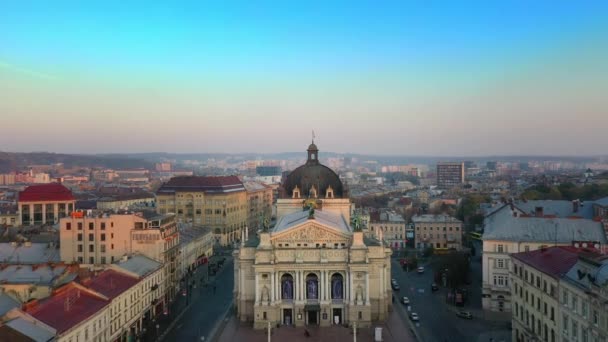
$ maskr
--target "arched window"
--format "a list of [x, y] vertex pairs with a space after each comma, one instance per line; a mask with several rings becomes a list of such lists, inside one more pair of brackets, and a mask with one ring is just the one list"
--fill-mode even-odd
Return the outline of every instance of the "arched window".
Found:
[[339, 300], [343, 299], [343, 282], [344, 284], [342, 274], [336, 273], [332, 275], [331, 280], [331, 299], [334, 299]]
[[294, 292], [293, 279], [292, 275], [288, 274], [284, 274], [281, 278], [281, 299], [286, 300], [293, 300], [294, 298]]
[[316, 274], [311, 273], [307, 275], [306, 280], [306, 299], [310, 300], [314, 300], [318, 299], [318, 278]]

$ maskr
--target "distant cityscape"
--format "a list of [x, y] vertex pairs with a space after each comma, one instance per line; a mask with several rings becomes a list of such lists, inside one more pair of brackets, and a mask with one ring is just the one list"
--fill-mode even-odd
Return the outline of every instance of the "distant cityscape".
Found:
[[[423, 341], [466, 340], [481, 336], [497, 339], [553, 341], [564, 334], [581, 335], [581, 341], [602, 341], [608, 334], [608, 317], [601, 301], [608, 265], [608, 158], [543, 158], [415, 159], [396, 164], [392, 159], [322, 153], [313, 142], [306, 152], [278, 158], [223, 155], [200, 157], [165, 154], [158, 156], [82, 156], [3, 153], [0, 181], [0, 289], [1, 335], [21, 340], [93, 341], [138, 340], [144, 341], [183, 340], [204, 336], [220, 341], [249, 340], [270, 326], [325, 327], [344, 325], [360, 329], [378, 327]], [[215, 310], [199, 314], [210, 315], [201, 331], [189, 310], [207, 300], [214, 301]], [[342, 249], [372, 253], [360, 261], [323, 250]], [[231, 336], [229, 327], [220, 328], [222, 315], [247, 324]], [[394, 308], [407, 324], [394, 324], [389, 317]], [[370, 279], [381, 279], [379, 287], [370, 285]], [[446, 329], [435, 329], [443, 322], [451, 322]], [[445, 301], [429, 298], [444, 295]], [[419, 309], [414, 318], [411, 307]]]

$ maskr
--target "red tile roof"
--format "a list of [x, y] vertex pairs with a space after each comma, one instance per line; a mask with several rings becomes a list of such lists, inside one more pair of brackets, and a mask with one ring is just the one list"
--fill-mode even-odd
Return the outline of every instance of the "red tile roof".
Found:
[[52, 201], [70, 201], [75, 199], [70, 189], [58, 183], [50, 183], [48, 184], [33, 185], [28, 187], [23, 191], [19, 192], [19, 202]]
[[84, 321], [98, 312], [111, 302], [75, 283], [70, 283], [55, 291], [50, 297], [38, 303], [29, 304], [24, 307], [24, 311], [41, 321], [57, 330], [59, 335]]
[[111, 299], [115, 298], [139, 282], [138, 278], [114, 270], [108, 269], [91, 278], [86, 279], [82, 281], [83, 285]]
[[557, 278], [566, 273], [577, 262], [579, 253], [583, 252], [586, 250], [569, 246], [555, 246], [528, 252], [510, 254], [513, 258], [522, 262], [538, 270], [555, 278]]
[[241, 181], [237, 176], [181, 176], [177, 177], [174, 177], [160, 187], [157, 193], [169, 193], [179, 191], [192, 191], [215, 192], [245, 191], [245, 187]]

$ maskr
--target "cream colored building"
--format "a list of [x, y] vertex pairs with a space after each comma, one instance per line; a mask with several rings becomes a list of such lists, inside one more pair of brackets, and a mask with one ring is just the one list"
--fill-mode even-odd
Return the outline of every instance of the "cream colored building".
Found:
[[119, 260], [124, 256], [139, 253], [164, 264], [165, 272], [165, 277], [168, 299], [173, 298], [178, 290], [179, 272], [179, 235], [175, 215], [167, 214], [163, 215], [152, 212], [132, 213], [106, 213], [92, 212], [89, 216], [77, 211], [71, 217], [62, 219], [60, 223], [60, 252], [62, 261], [93, 265], [111, 264]]
[[386, 319], [391, 305], [391, 294], [390, 281], [391, 265], [390, 261], [391, 249], [374, 239], [364, 239], [362, 232], [353, 232], [342, 216], [317, 210], [311, 218], [306, 210], [284, 216], [271, 231], [261, 233], [259, 238], [251, 239], [235, 253], [235, 296], [237, 303], [237, 315], [241, 321], [253, 322], [255, 328], [264, 328], [268, 323], [300, 326], [309, 325], [329, 326], [335, 324], [351, 324], [356, 321], [359, 327], [371, 326], [371, 322]]
[[559, 318], [561, 337], [562, 341], [601, 342], [608, 340], [608, 258], [604, 255], [584, 253], [579, 253], [579, 257], [576, 262], [560, 280], [560, 294], [561, 314]]
[[578, 254], [569, 247], [553, 247], [551, 248], [520, 253], [510, 254], [510, 270], [509, 277], [503, 280], [511, 289], [512, 311], [512, 341], [563, 341], [560, 337], [560, 307], [558, 298], [560, 278], [572, 265], [576, 260]]
[[358, 327], [369, 327], [373, 321], [385, 320], [391, 307], [391, 250], [378, 240], [364, 237], [362, 231], [356, 231], [350, 226], [349, 201], [345, 188], [334, 172], [318, 163], [318, 151], [315, 144], [310, 144], [307, 164], [293, 171], [282, 185], [282, 196], [277, 203], [279, 218], [274, 227], [248, 239], [235, 253], [235, 282], [234, 295], [237, 305], [237, 317], [244, 322], [251, 322], [256, 329], [264, 328], [268, 325], [325, 326], [357, 323]]
[[183, 177], [175, 177], [161, 186], [157, 193], [157, 211], [161, 214], [174, 213], [179, 221], [196, 225], [202, 225], [212, 228], [217, 241], [223, 245], [228, 245], [234, 243], [240, 238], [242, 230], [247, 226], [249, 209], [246, 189], [238, 177], [234, 176], [204, 177], [196, 176], [187, 176]]
[[179, 273], [180, 278], [185, 276], [187, 272], [192, 271], [199, 265], [200, 265], [210, 257], [213, 253], [213, 247], [215, 240], [213, 233], [210, 228], [194, 226], [195, 227], [185, 226], [180, 231], [180, 275]]
[[448, 215], [418, 215], [411, 218], [414, 225], [415, 247], [420, 250], [430, 247], [437, 249], [449, 249], [453, 248], [458, 250], [462, 249], [462, 243], [463, 225], [462, 221]]
[[535, 208], [537, 215], [530, 215], [527, 210], [513, 206], [507, 204], [495, 210], [484, 219], [484, 225], [482, 263], [482, 305], [485, 310], [511, 312], [511, 289], [507, 282], [509, 275], [510, 254], [537, 250], [544, 246], [570, 246], [575, 241], [585, 241], [593, 243], [605, 244], [607, 240], [602, 223], [580, 217], [555, 218], [555, 211], [549, 211], [549, 207], [543, 209], [552, 216], [548, 217], [544, 216], [542, 207]]
[[248, 225], [249, 233], [255, 232], [262, 228], [264, 220], [270, 221], [272, 216], [273, 196], [273, 188], [260, 182], [249, 181], [243, 183], [247, 191], [248, 215]]
[[400, 249], [405, 247], [406, 231], [406, 223], [402, 216], [392, 212], [384, 212], [380, 214], [380, 220], [376, 221], [372, 220], [369, 225], [371, 231], [377, 239], [382, 240], [388, 244], [388, 246], [394, 249]]

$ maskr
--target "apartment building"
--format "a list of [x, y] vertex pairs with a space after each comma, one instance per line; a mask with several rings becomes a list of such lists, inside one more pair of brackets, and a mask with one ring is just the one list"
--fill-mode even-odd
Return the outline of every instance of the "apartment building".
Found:
[[601, 255], [596, 248], [582, 248], [580, 243], [578, 247], [570, 246], [545, 247], [535, 251], [511, 254], [512, 264], [511, 273], [513, 297], [512, 325], [513, 341], [519, 342], [538, 341], [565, 341], [596, 342], [605, 341], [608, 337], [608, 312], [606, 305], [608, 298], [605, 288], [608, 277], [608, 257]]
[[67, 262], [75, 262], [94, 265], [115, 263], [126, 255], [139, 253], [164, 264], [167, 293], [168, 299], [173, 298], [178, 289], [179, 257], [179, 233], [175, 216], [171, 214], [159, 214], [152, 212], [131, 213], [75, 212], [71, 217], [62, 219], [60, 223], [60, 248], [61, 260]]
[[588, 218], [588, 213], [574, 207], [567, 201], [529, 201], [528, 203], [514, 204], [506, 204], [496, 209], [484, 218], [482, 269], [482, 305], [485, 310], [511, 312], [511, 289], [508, 283], [510, 263], [510, 254], [523, 252], [534, 251], [547, 246], [571, 246], [574, 240], [592, 245], [606, 245], [606, 235], [602, 223]]
[[608, 257], [594, 253], [579, 253], [577, 261], [560, 280], [560, 297], [561, 311], [560, 318], [561, 322], [560, 333], [562, 341], [601, 342], [608, 340]]
[[174, 213], [180, 222], [190, 223], [211, 227], [215, 235], [216, 240], [223, 245], [232, 244], [240, 239], [241, 232], [247, 225], [249, 217], [247, 192], [243, 184], [237, 176], [202, 177], [198, 176], [188, 176], [186, 177], [175, 177], [162, 185], [157, 192], [157, 211], [161, 214]]
[[247, 191], [248, 215], [248, 228], [250, 233], [254, 233], [262, 228], [263, 223], [266, 219], [269, 223], [272, 215], [273, 195], [273, 189], [269, 186], [259, 182], [245, 182], [244, 185]]
[[33, 185], [18, 193], [18, 208], [20, 224], [25, 225], [52, 224], [58, 223], [59, 219], [69, 216], [74, 210], [76, 201], [70, 189], [58, 183], [51, 183], [47, 184]]
[[465, 168], [463, 162], [439, 162], [436, 169], [437, 175], [437, 186], [441, 189], [448, 189], [462, 184], [465, 180]]
[[[45, 327], [49, 327], [55, 337], [53, 341], [62, 342], [71, 342], [86, 341], [99, 342], [110, 341], [109, 331], [110, 321], [110, 300], [101, 294], [75, 282], [71, 282], [54, 292], [52, 296], [40, 301], [36, 300], [31, 301], [24, 305], [23, 311], [36, 320], [43, 323]], [[20, 317], [17, 308], [7, 314], [9, 319]]]
[[403, 217], [394, 212], [388, 211], [390, 212], [383, 212], [378, 215], [373, 215], [369, 225], [370, 232], [377, 238], [382, 241], [385, 241], [392, 249], [401, 249], [405, 247], [406, 231], [406, 223]]
[[463, 222], [451, 216], [442, 214], [443, 215], [417, 215], [412, 217], [412, 221], [414, 226], [414, 231], [415, 245], [417, 249], [422, 250], [429, 247], [436, 249], [451, 249], [453, 248], [458, 250], [462, 249]]
[[[579, 249], [569, 246], [557, 246], [559, 247], [542, 248], [534, 251], [510, 254], [512, 266], [510, 272], [512, 299], [512, 340], [517, 342], [532, 341], [546, 341], [550, 342], [563, 341], [560, 337], [560, 325], [561, 321], [559, 295], [560, 279], [576, 262]], [[509, 278], [502, 280], [508, 284]]]

